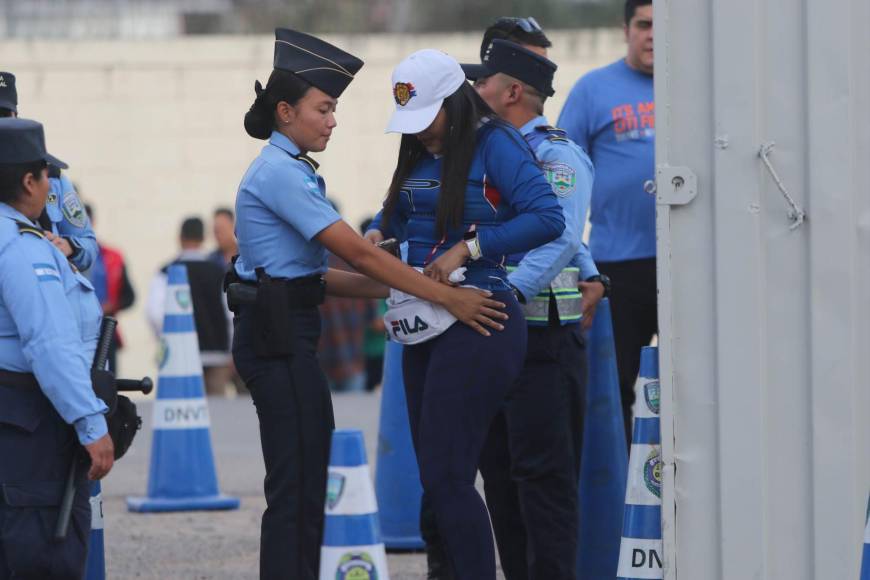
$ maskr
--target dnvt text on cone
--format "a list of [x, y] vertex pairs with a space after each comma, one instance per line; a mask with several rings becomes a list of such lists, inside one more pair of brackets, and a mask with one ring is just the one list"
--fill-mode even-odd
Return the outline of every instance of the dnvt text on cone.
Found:
[[617, 576], [618, 580], [663, 579], [661, 510], [662, 468], [660, 417], [660, 386], [658, 378], [658, 350], [654, 347], [643, 347], [641, 355], [640, 375], [635, 385], [636, 405], [628, 472], [623, 528]]
[[239, 499], [219, 493], [210, 437], [208, 407], [206, 403], [197, 335], [194, 321], [192, 300], [185, 265], [171, 265], [168, 269], [168, 277], [157, 398], [154, 405], [152, 447], [148, 491], [148, 497], [131, 497], [126, 500], [130, 510], [140, 512], [235, 509], [239, 507]]

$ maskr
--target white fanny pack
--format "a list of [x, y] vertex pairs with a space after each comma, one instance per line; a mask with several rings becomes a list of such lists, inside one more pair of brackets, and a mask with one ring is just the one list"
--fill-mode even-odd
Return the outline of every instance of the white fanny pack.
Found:
[[[458, 320], [443, 307], [395, 289], [391, 289], [390, 296], [387, 300], [388, 310], [384, 316], [385, 325], [391, 339], [402, 344], [410, 345], [422, 343], [432, 339], [443, 333]], [[464, 280], [460, 271], [459, 277]], [[453, 279], [455, 273], [450, 276]], [[422, 272], [420, 268], [415, 269]]]

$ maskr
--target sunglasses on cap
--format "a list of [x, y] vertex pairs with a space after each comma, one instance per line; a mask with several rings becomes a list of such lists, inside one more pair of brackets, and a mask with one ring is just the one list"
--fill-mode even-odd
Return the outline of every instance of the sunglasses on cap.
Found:
[[494, 26], [501, 28], [508, 26], [515, 28], [519, 28], [527, 33], [541, 32], [542, 28], [533, 17], [520, 18], [518, 17], [501, 17], [495, 22]]

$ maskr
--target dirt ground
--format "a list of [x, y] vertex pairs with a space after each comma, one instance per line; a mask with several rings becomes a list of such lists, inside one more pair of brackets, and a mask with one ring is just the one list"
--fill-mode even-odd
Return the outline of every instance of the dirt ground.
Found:
[[[187, 512], [156, 514], [140, 514], [127, 511], [126, 496], [144, 495], [147, 487], [151, 440], [151, 402], [138, 402], [143, 421], [143, 428], [129, 453], [118, 464], [103, 484], [104, 513], [107, 577], [112, 580], [143, 579], [178, 580], [245, 580], [258, 578], [259, 538], [260, 517], [265, 506], [262, 490], [264, 470], [259, 444], [256, 414], [248, 398], [224, 399], [210, 398], [211, 437], [221, 492], [241, 498], [241, 509], [222, 512]], [[334, 397], [337, 427], [362, 429], [365, 437], [370, 465], [373, 471], [380, 401], [379, 395], [349, 394]], [[419, 553], [387, 555], [391, 580], [415, 580], [425, 578], [425, 556]]]

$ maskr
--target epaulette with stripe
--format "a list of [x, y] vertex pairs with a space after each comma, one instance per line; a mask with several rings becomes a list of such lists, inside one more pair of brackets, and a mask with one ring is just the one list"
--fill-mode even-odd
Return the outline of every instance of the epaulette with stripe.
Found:
[[32, 224], [18, 220], [16, 222], [20, 235], [28, 234], [28, 233], [36, 236], [40, 238], [45, 238], [45, 234], [43, 230], [37, 227]]
[[567, 133], [565, 130], [547, 125], [540, 125], [535, 127], [535, 130], [547, 133], [547, 139], [552, 142], [568, 142]]
[[296, 155], [291, 155], [296, 159], [304, 162], [308, 164], [315, 173], [319, 167], [319, 163], [318, 163], [313, 159], [304, 154], [301, 153]]

